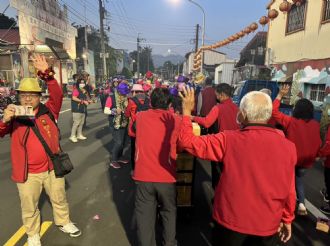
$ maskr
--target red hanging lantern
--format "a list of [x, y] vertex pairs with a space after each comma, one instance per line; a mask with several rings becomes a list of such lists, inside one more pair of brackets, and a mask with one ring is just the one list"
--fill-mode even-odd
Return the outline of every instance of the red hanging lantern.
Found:
[[270, 11], [269, 9], [268, 16], [271, 21], [272, 20], [278, 17], [279, 13], [276, 9], [271, 9]]
[[263, 26], [269, 23], [269, 18], [266, 16], [262, 16], [259, 21], [259, 23]]
[[228, 39], [230, 40], [230, 42], [236, 41], [235, 40], [234, 36], [230, 36]]
[[230, 43], [230, 40], [228, 38], [224, 40], [224, 45], [226, 45]]
[[244, 30], [245, 33], [247, 34], [251, 33], [252, 29], [251, 31], [250, 27], [246, 27]]
[[237, 33], [240, 38], [244, 37], [245, 36], [245, 32], [243, 31], [241, 31]]
[[258, 29], [258, 24], [254, 22], [255, 23], [252, 23], [249, 27], [252, 32], [253, 32]]
[[238, 34], [234, 34], [233, 36], [235, 40], [238, 40], [240, 38]]
[[280, 11], [286, 13], [290, 11], [292, 6], [293, 5], [286, 0], [282, 0], [284, 1], [280, 4], [279, 9]]

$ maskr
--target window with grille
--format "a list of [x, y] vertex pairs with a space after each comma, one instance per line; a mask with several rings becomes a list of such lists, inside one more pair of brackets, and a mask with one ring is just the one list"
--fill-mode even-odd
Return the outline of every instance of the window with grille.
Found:
[[321, 84], [319, 85], [311, 85], [310, 96], [310, 100], [315, 101], [322, 102], [324, 101], [325, 93], [325, 84]]
[[330, 21], [330, 0], [325, 0], [324, 3], [324, 8], [323, 8], [324, 10], [323, 15], [323, 19], [321, 20], [326, 21]]
[[306, 6], [307, 6], [306, 2], [298, 6], [294, 4], [288, 14], [287, 31], [287, 33], [289, 33], [300, 30], [303, 30], [305, 26], [305, 22]]

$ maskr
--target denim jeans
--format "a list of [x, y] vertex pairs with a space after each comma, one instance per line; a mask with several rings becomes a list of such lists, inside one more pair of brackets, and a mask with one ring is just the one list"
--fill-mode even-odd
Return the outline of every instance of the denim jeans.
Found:
[[119, 160], [119, 158], [124, 148], [126, 138], [128, 138], [127, 128], [120, 128], [118, 129], [113, 129], [112, 133], [114, 145], [111, 152], [111, 160], [115, 162]]
[[295, 174], [295, 179], [296, 191], [297, 195], [298, 203], [302, 203], [305, 204], [305, 196], [304, 192], [303, 177], [305, 176], [306, 172], [307, 169], [304, 168], [296, 167]]

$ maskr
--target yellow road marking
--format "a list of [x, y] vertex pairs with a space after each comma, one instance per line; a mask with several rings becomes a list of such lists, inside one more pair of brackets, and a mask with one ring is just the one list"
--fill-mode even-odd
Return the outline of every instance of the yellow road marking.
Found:
[[[26, 231], [24, 226], [22, 226], [4, 245], [5, 246], [12, 246], [16, 245], [19, 240], [23, 237]], [[50, 221], [44, 221], [41, 226], [40, 237], [42, 237], [52, 224], [54, 222]], [[27, 243], [25, 243], [24, 246], [27, 246]]]
[[[50, 221], [47, 221], [43, 222], [41, 226], [40, 237], [42, 237], [52, 224], [54, 222]], [[26, 242], [24, 245], [24, 246], [28, 246]]]
[[12, 246], [16, 245], [17, 242], [22, 238], [25, 233], [25, 229], [23, 225], [4, 245], [5, 246]]

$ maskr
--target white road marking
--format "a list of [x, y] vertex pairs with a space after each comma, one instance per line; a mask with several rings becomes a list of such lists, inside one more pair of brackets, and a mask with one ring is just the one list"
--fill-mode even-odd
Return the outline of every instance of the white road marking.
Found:
[[306, 199], [305, 200], [305, 204], [307, 209], [314, 217], [319, 218], [323, 218], [327, 219], [329, 218], [316, 207], [310, 202]]
[[66, 109], [68, 110], [64, 110], [59, 113], [61, 114], [72, 110], [70, 109]]
[[205, 242], [208, 246], [212, 246], [212, 245], [208, 240], [205, 235], [201, 232], [200, 231], [200, 235], [201, 235]]

